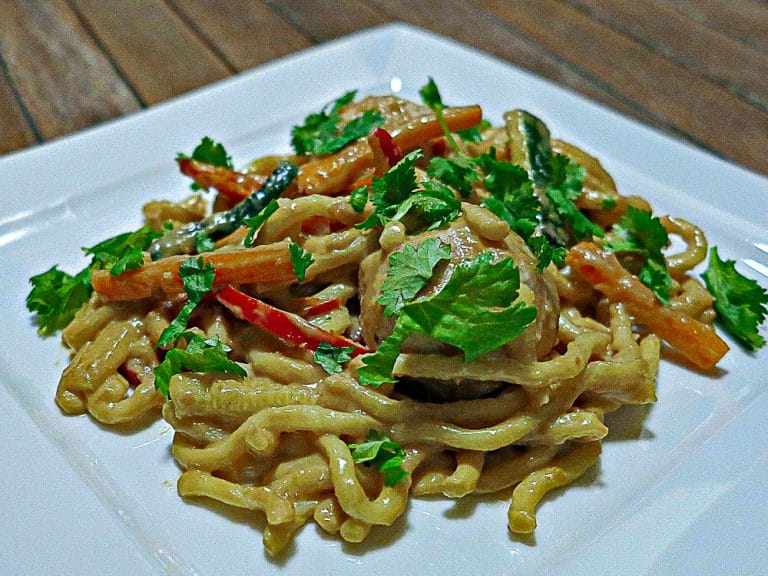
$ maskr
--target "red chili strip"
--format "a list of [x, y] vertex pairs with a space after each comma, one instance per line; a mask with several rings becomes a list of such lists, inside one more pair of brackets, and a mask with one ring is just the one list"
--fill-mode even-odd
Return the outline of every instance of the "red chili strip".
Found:
[[311, 318], [323, 315], [327, 313], [335, 310], [340, 307], [340, 301], [337, 297], [332, 299], [308, 306], [303, 310], [301, 315], [305, 318]]
[[237, 317], [263, 329], [286, 341], [298, 346], [302, 346], [312, 351], [316, 350], [320, 343], [325, 342], [336, 347], [353, 347], [352, 356], [371, 353], [369, 349], [343, 336], [322, 329], [313, 325], [297, 315], [283, 311], [248, 295], [228, 285], [217, 293], [217, 300], [230, 310]]
[[380, 127], [378, 127], [373, 131], [373, 136], [379, 140], [383, 154], [385, 155], [391, 167], [398, 163], [403, 158], [403, 154], [399, 147], [391, 135], [387, 131]]

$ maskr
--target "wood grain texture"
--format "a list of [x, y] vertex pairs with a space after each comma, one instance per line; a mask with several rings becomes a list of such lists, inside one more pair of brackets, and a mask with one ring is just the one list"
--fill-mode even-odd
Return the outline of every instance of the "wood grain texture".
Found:
[[276, 8], [290, 24], [316, 42], [326, 41], [349, 34], [357, 30], [385, 23], [389, 20], [379, 11], [360, 0], [267, 0], [267, 4]]
[[768, 174], [768, 57], [768, 0], [481, 0], [130, 0], [0, 0], [0, 121], [5, 131], [0, 136], [0, 153], [54, 138], [163, 100], [308, 47], [387, 22], [402, 21], [451, 37], [572, 89], [619, 112], [748, 167]]
[[218, 0], [169, 0], [169, 4], [181, 15], [184, 22], [198, 34], [231, 68], [240, 71], [262, 64], [291, 53], [311, 46], [312, 42], [282, 18], [277, 10], [257, 0], [246, 0], [239, 2], [222, 2]]
[[146, 105], [150, 105], [226, 77], [233, 72], [162, 0], [132, 0], [128, 2], [104, 2], [100, 0], [72, 0], [73, 4], [91, 31]]
[[[28, 2], [21, 0], [3, 0], [0, 4], [0, 49], [9, 79], [22, 100], [42, 138], [47, 140], [85, 128], [138, 109], [139, 104], [126, 83], [113, 69], [108, 59], [84, 29], [76, 15], [63, 0], [52, 0], [48, 2]], [[6, 110], [13, 109], [6, 104]]]
[[687, 17], [700, 22], [711, 28], [764, 51], [768, 51], [768, 4], [762, 0], [664, 0], [667, 4]]
[[13, 151], [34, 144], [39, 141], [39, 136], [35, 133], [34, 126], [27, 117], [14, 90], [8, 81], [5, 66], [0, 63], [0, 127], [0, 154]]
[[651, 114], [679, 128], [694, 142], [731, 158], [738, 157], [742, 163], [757, 170], [768, 171], [765, 155], [765, 136], [768, 132], [768, 113], [754, 107], [726, 89], [642, 45], [633, 39], [591, 18], [576, 8], [555, 0], [539, 0], [532, 2], [521, 0], [475, 0], [478, 4], [491, 11], [511, 26], [590, 74], [600, 78], [624, 97], [642, 104]]
[[703, 23], [691, 19], [661, 0], [645, 0], [641, 3], [630, 0], [568, 0], [570, 4], [581, 9], [595, 19], [622, 33], [679, 64], [723, 86], [761, 108], [768, 111], [768, 53], [752, 47], [722, 32], [711, 29]]
[[[675, 127], [662, 122], [628, 99], [622, 97], [595, 77], [591, 77], [557, 54], [542, 48], [540, 44], [506, 25], [491, 13], [461, 0], [368, 0], [389, 16], [458, 40], [560, 84], [567, 86], [626, 115], [633, 117], [644, 123], [675, 134]], [[433, 18], [434, 13], [440, 13], [443, 18]]]

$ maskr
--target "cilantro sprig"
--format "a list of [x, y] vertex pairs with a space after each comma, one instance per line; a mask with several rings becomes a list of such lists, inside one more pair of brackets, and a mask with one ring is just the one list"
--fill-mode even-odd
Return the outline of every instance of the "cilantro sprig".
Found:
[[303, 250], [302, 247], [295, 243], [291, 242], [289, 246], [289, 255], [293, 270], [295, 275], [300, 282], [304, 282], [306, 271], [314, 261], [312, 254]]
[[292, 137], [291, 143], [297, 155], [311, 154], [320, 155], [333, 153], [338, 151], [353, 141], [366, 135], [374, 128], [384, 123], [384, 118], [377, 111], [367, 110], [360, 116], [351, 121], [341, 129], [339, 128], [340, 118], [339, 113], [342, 108], [354, 100], [357, 91], [349, 91], [332, 103], [323, 108], [319, 113], [311, 114], [306, 117], [303, 125], [294, 126], [291, 133]]
[[403, 222], [410, 233], [443, 227], [459, 217], [461, 203], [450, 188], [440, 182], [428, 181], [420, 183], [416, 182], [415, 163], [423, 157], [421, 150], [416, 150], [408, 154], [380, 178], [374, 178], [371, 187], [370, 199], [375, 209], [366, 220], [355, 227], [363, 229], [370, 229], [377, 225], [383, 225], [390, 221]]
[[[177, 153], [177, 160], [193, 160], [227, 168], [234, 169], [232, 158], [227, 152], [222, 144], [216, 142], [206, 135], [196, 147], [195, 147], [191, 156], [181, 153]], [[189, 185], [192, 190], [200, 190], [201, 188], [195, 181]]]
[[444, 133], [446, 139], [451, 147], [457, 154], [461, 155], [462, 151], [451, 133], [444, 116], [443, 111], [446, 107], [443, 102], [438, 88], [433, 78], [429, 77], [427, 84], [420, 88], [419, 93], [422, 99], [423, 103], [432, 109]]
[[389, 268], [385, 279], [381, 287], [381, 295], [377, 300], [384, 308], [384, 316], [389, 317], [396, 316], [407, 302], [411, 301], [429, 281], [437, 264], [442, 260], [451, 259], [451, 252], [449, 247], [442, 245], [439, 239], [429, 238], [417, 247], [407, 244], [401, 252], [393, 252], [389, 257]]
[[314, 353], [314, 361], [321, 366], [324, 370], [330, 374], [341, 372], [343, 364], [351, 360], [351, 354], [354, 350], [354, 347], [338, 347], [326, 342], [320, 342]]
[[162, 235], [146, 225], [137, 231], [121, 234], [103, 241], [90, 248], [83, 248], [84, 252], [92, 257], [89, 265], [73, 276], [54, 266], [48, 270], [29, 279], [33, 287], [26, 299], [26, 304], [29, 311], [35, 313], [39, 335], [48, 336], [65, 327], [71, 322], [77, 312], [88, 300], [92, 294], [91, 275], [94, 270], [108, 269], [112, 275], [118, 275], [128, 270], [140, 267], [144, 260], [144, 252], [154, 240]]
[[179, 269], [179, 276], [181, 277], [184, 289], [187, 295], [187, 300], [173, 321], [163, 330], [157, 343], [158, 347], [168, 346], [176, 341], [186, 329], [190, 316], [205, 295], [211, 290], [215, 276], [213, 265], [209, 262], [205, 263], [203, 257], [191, 257], [180, 264]]
[[419, 333], [463, 350], [465, 361], [470, 361], [509, 342], [521, 334], [536, 318], [537, 309], [522, 302], [513, 303], [517, 297], [519, 286], [519, 271], [510, 257], [493, 263], [493, 253], [487, 252], [456, 266], [451, 277], [440, 292], [405, 304], [401, 309], [392, 333], [385, 339], [374, 354], [363, 357], [364, 366], [358, 369], [361, 384], [377, 386], [387, 382], [393, 382], [392, 373], [400, 348], [410, 334]]
[[754, 351], [765, 346], [766, 340], [759, 332], [759, 327], [765, 320], [767, 312], [768, 292], [753, 280], [742, 276], [735, 268], [735, 261], [720, 259], [716, 246], [710, 249], [708, 268], [702, 275], [709, 291], [714, 297], [714, 307], [717, 313], [719, 322], [725, 330], [733, 336], [749, 350]]
[[670, 292], [672, 281], [666, 266], [666, 261], [662, 250], [669, 245], [669, 237], [658, 217], [653, 217], [651, 212], [628, 206], [619, 223], [613, 226], [613, 237], [601, 245], [614, 252], [624, 267], [631, 272], [636, 273], [642, 283], [649, 287], [663, 304], [669, 304]]
[[390, 487], [395, 486], [405, 479], [409, 474], [402, 468], [402, 463], [405, 456], [405, 451], [400, 445], [372, 428], [367, 434], [365, 442], [349, 444], [353, 459], [357, 463], [364, 463], [374, 466], [383, 474], [383, 485]]
[[186, 348], [173, 348], [167, 352], [163, 361], [154, 368], [155, 382], [155, 387], [164, 397], [169, 398], [169, 387], [170, 379], [184, 370], [195, 372], [223, 372], [245, 377], [246, 372], [240, 365], [229, 359], [227, 353], [231, 351], [231, 348], [222, 343], [217, 337], [207, 339], [193, 332], [183, 332], [177, 336], [186, 340]]

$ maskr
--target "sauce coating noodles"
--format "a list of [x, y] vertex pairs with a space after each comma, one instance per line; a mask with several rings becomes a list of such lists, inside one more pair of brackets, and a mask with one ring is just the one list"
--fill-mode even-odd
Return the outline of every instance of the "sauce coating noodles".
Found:
[[[706, 237], [695, 225], [674, 216], [661, 218], [665, 231], [680, 238], [686, 248], [665, 258], [671, 281], [667, 306], [599, 244], [571, 241], [565, 265], [550, 264], [540, 271], [530, 246], [482, 201], [490, 196], [487, 179], [475, 178], [466, 197], [453, 190], [461, 208], [453, 221], [413, 234], [405, 220], [360, 228], [375, 208], [370, 200], [360, 213], [350, 204], [350, 193], [382, 176], [391, 165], [379, 141], [368, 135], [329, 155], [262, 158], [243, 173], [186, 159], [182, 168], [203, 186], [219, 188], [215, 209], [227, 210], [264, 183], [280, 161], [287, 158], [299, 167], [298, 176], [277, 201], [277, 209], [256, 233], [253, 246], [243, 248], [244, 226], [218, 239], [212, 251], [200, 254], [216, 271], [212, 294], [203, 298], [190, 317], [188, 331], [222, 342], [246, 375], [183, 370], [169, 378], [168, 399], [155, 389], [155, 369], [167, 352], [156, 345], [186, 300], [178, 269], [189, 254], [162, 257], [115, 277], [105, 270], [93, 273], [94, 294], [63, 332], [63, 341], [73, 354], [57, 388], [56, 402], [67, 415], [87, 413], [108, 426], [140, 421], [159, 413], [174, 429], [172, 453], [182, 470], [177, 489], [183, 498], [203, 497], [264, 514], [264, 547], [273, 555], [284, 549], [298, 530], [309, 521], [349, 542], [362, 542], [375, 525], [391, 526], [406, 511], [410, 495], [454, 498], [511, 490], [507, 524], [513, 533], [530, 533], [536, 528], [536, 505], [550, 491], [574, 482], [596, 462], [607, 433], [604, 415], [626, 404], [653, 403], [662, 338], [676, 347], [692, 323], [706, 343], [714, 339], [712, 297], [689, 272], [706, 256]], [[432, 238], [451, 251], [418, 296], [438, 294], [462, 263], [483, 254], [513, 259], [521, 279], [516, 301], [536, 308], [536, 319], [515, 338], [469, 362], [454, 346], [414, 333], [402, 345], [392, 371], [393, 380], [378, 387], [362, 385], [357, 371], [392, 332], [396, 319], [384, 315], [379, 300], [394, 255], [421, 246]], [[342, 126], [375, 109], [401, 155], [420, 148], [425, 156], [416, 163], [416, 180], [427, 181], [426, 165], [434, 157], [455, 158], [431, 109], [386, 95], [348, 104], [340, 112]], [[578, 163], [584, 170], [583, 188], [574, 206], [607, 235], [629, 209], [651, 210], [644, 198], [621, 195], [600, 162], [572, 144], [551, 140], [551, 151]], [[460, 142], [462, 153], [473, 160], [485, 155], [530, 169], [516, 144], [518, 115], [509, 113], [504, 126], [483, 128], [476, 142]], [[355, 460], [354, 445], [362, 443], [373, 429], [401, 447], [404, 479], [389, 486], [378, 468]], [[207, 216], [198, 196], [176, 203], [161, 200], [145, 206], [145, 218], [157, 230], [170, 221], [176, 229]], [[245, 307], [222, 301], [225, 285], [261, 302], [259, 313], [283, 314], [305, 338], [302, 345], [247, 318]], [[315, 361], [316, 340], [329, 333], [353, 342], [356, 351], [332, 374]], [[443, 111], [451, 132], [478, 126], [481, 114], [477, 106]], [[297, 281], [289, 252], [293, 244], [312, 257], [303, 282]], [[724, 352], [714, 340], [694, 361], [710, 367]]]

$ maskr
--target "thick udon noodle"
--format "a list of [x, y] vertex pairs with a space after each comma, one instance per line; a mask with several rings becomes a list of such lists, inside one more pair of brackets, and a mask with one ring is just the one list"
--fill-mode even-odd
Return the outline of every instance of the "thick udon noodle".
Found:
[[[218, 338], [232, 349], [230, 357], [246, 368], [247, 377], [186, 372], [172, 377], [169, 402], [155, 390], [153, 368], [159, 362], [155, 344], [181, 303], [181, 297], [161, 295], [130, 301], [110, 300], [96, 293], [62, 334], [73, 356], [61, 379], [55, 399], [67, 414], [88, 413], [107, 426], [139, 421], [159, 412], [174, 429], [173, 456], [183, 470], [177, 485], [180, 496], [211, 498], [235, 507], [261, 511], [265, 516], [264, 545], [271, 554], [282, 550], [301, 526], [313, 519], [320, 528], [351, 542], [361, 542], [375, 525], [390, 526], [406, 511], [409, 495], [443, 495], [449, 499], [513, 489], [507, 518], [512, 532], [527, 533], [535, 529], [535, 506], [548, 491], [571, 483], [597, 461], [607, 430], [603, 416], [623, 405], [653, 403], [661, 340], [654, 334], [633, 330], [633, 319], [622, 303], [611, 303], [590, 286], [551, 265], [542, 273], [558, 299], [551, 343], [538, 351], [535, 330], [527, 330], [504, 355], [490, 354], [470, 362], [437, 350], [407, 350], [399, 356], [394, 372], [405, 384], [372, 388], [357, 384], [358, 358], [331, 376], [313, 361], [312, 352], [286, 344], [267, 332], [237, 319], [213, 299], [200, 305], [191, 319], [195, 331]], [[257, 246], [296, 241], [316, 259], [300, 289], [288, 282], [243, 283], [240, 288], [285, 310], [301, 313], [309, 303], [338, 299], [342, 305], [310, 320], [328, 331], [358, 337], [361, 332], [359, 306], [361, 269], [366, 258], [382, 260], [406, 240], [401, 226], [364, 230], [351, 228], [367, 216], [351, 209], [345, 193], [368, 167], [339, 161], [349, 150], [337, 154], [335, 172], [328, 183], [319, 176], [328, 159], [309, 161], [302, 166], [304, 181], [322, 182], [322, 194], [297, 194], [279, 201], [280, 207], [257, 234]], [[666, 258], [674, 282], [670, 306], [709, 324], [713, 319], [712, 298], [698, 281], [685, 275], [706, 253], [706, 242], [700, 229], [676, 217], [662, 219], [669, 233], [681, 237], [687, 248]], [[578, 161], [588, 173], [578, 207], [607, 230], [629, 206], [651, 209], [643, 198], [622, 196], [598, 161], [571, 144], [554, 141], [554, 149]], [[362, 441], [371, 428], [382, 432], [405, 448], [404, 468], [410, 475], [395, 487], [384, 486], [379, 471], [354, 462], [348, 444]], [[511, 232], [496, 216], [478, 206], [482, 188], [462, 205], [461, 227], [484, 241], [498, 243]], [[408, 382], [429, 381], [489, 383], [491, 393], [431, 401], [409, 393]], [[195, 198], [178, 203], [154, 202], [145, 207], [146, 218], [158, 228], [166, 219], [178, 224], [203, 218], [206, 206]], [[373, 104], [387, 112], [387, 129], [398, 134], [398, 126], [410, 120], [389, 96], [350, 106], [348, 117]], [[484, 132], [484, 143], [467, 145], [471, 155], [497, 147], [499, 159], [506, 159], [504, 129], [493, 128]], [[218, 244], [216, 252], [239, 250], [242, 233]], [[520, 298], [541, 306], [537, 292], [522, 286]], [[274, 160], [255, 162], [254, 172], [267, 173]], [[601, 209], [608, 197], [616, 207]], [[432, 141], [414, 143], [431, 150]], [[322, 223], [341, 223], [335, 231]], [[306, 222], [321, 223], [306, 230]]]

